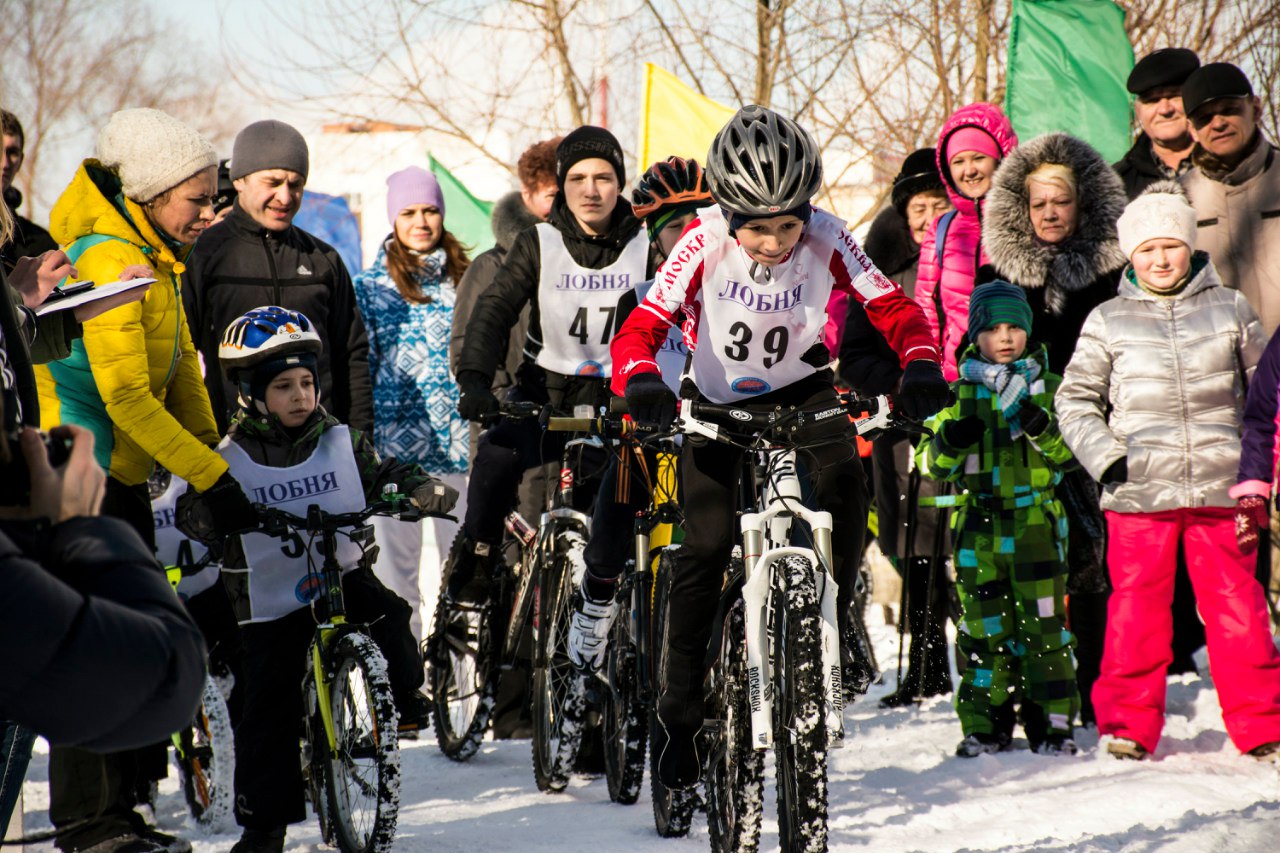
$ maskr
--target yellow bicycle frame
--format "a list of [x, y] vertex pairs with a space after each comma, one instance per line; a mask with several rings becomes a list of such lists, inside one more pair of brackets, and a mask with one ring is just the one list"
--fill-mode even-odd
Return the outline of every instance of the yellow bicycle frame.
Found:
[[325, 671], [321, 647], [328, 648], [336, 638], [337, 628], [347, 622], [344, 616], [335, 616], [328, 624], [318, 626], [318, 638], [312, 645], [313, 672], [321, 717], [325, 730], [326, 740], [331, 754], [337, 749], [336, 736], [330, 700], [330, 685], [329, 678]]

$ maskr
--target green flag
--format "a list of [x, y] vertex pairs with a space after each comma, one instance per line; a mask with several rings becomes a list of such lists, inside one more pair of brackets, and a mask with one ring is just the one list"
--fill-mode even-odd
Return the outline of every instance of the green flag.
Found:
[[1118, 161], [1130, 146], [1132, 105], [1125, 83], [1134, 63], [1133, 51], [1124, 27], [1124, 11], [1110, 0], [1014, 0], [1009, 47], [1007, 79], [1007, 112], [1021, 141], [1047, 132], [1064, 131], [1087, 141], [1109, 161]]
[[445, 228], [470, 249], [472, 259], [495, 244], [490, 221], [494, 202], [479, 200], [446, 168], [428, 154], [429, 168], [440, 184], [445, 206]]

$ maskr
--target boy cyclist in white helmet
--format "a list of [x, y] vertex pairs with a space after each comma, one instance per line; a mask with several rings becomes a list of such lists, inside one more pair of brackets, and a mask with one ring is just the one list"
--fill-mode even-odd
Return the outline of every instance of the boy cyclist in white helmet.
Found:
[[[229, 324], [219, 347], [219, 361], [239, 390], [241, 407], [218, 449], [253, 501], [304, 516], [312, 503], [331, 513], [358, 512], [393, 483], [425, 512], [449, 512], [458, 498], [456, 490], [432, 478], [415, 465], [379, 457], [369, 437], [340, 423], [319, 404], [317, 357], [324, 344], [305, 314], [272, 305], [251, 310]], [[315, 624], [308, 604], [318, 591], [308, 584], [308, 555], [264, 533], [247, 532], [226, 541], [221, 575], [240, 623], [243, 648], [243, 710], [235, 731], [236, 820], [245, 830], [230, 853], [280, 853], [288, 824], [306, 819], [298, 746], [302, 731], [302, 667]], [[421, 656], [409, 628], [410, 606], [381, 584], [371, 570], [373, 552], [340, 539], [338, 558], [343, 562], [343, 591], [352, 621], [366, 623], [383, 653], [403, 732], [425, 726], [428, 707], [418, 689], [424, 680]], [[177, 501], [178, 526], [187, 535], [206, 542], [214, 537], [211, 509], [201, 496], [190, 490]], [[313, 544], [311, 558], [320, 563]]]
[[[829, 354], [822, 339], [832, 289], [846, 292], [863, 305], [871, 321], [897, 352], [905, 369], [895, 404], [908, 418], [923, 419], [949, 403], [950, 393], [939, 366], [939, 353], [920, 308], [870, 262], [838, 217], [810, 206], [823, 178], [820, 155], [810, 135], [793, 121], [758, 105], [742, 108], [715, 137], [705, 169], [715, 205], [703, 210], [672, 250], [649, 293], [612, 340], [613, 390], [626, 396], [633, 419], [665, 429], [674, 417], [676, 398], [664, 380], [655, 357], [673, 324], [683, 326], [693, 352], [690, 375], [698, 399], [770, 409], [776, 406], [805, 406], [837, 400]], [[724, 572], [735, 537], [734, 515], [742, 450], [718, 443], [685, 441], [680, 463], [686, 524], [671, 591], [662, 690], [657, 711], [668, 739], [659, 759], [660, 780], [672, 789], [695, 785], [702, 769], [695, 742], [704, 716], [703, 667]], [[833, 514], [833, 541], [842, 615], [848, 607], [866, 523], [868, 498], [864, 475], [849, 443], [841, 440], [805, 454], [815, 503]]]

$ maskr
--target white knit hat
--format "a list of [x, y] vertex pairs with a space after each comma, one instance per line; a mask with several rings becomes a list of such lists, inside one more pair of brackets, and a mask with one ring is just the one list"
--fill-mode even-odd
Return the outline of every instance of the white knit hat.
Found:
[[1162, 181], [1154, 184], [1130, 203], [1117, 221], [1117, 227], [1120, 247], [1126, 257], [1131, 258], [1136, 249], [1146, 241], [1158, 238], [1167, 238], [1179, 240], [1194, 250], [1198, 226], [1196, 214], [1179, 184], [1169, 181]]
[[159, 110], [146, 108], [133, 108], [115, 112], [99, 134], [97, 142], [97, 157], [102, 164], [117, 173], [121, 180], [124, 194], [135, 202], [145, 203], [209, 166], [217, 166], [217, 155], [212, 145], [194, 130], [175, 118]]

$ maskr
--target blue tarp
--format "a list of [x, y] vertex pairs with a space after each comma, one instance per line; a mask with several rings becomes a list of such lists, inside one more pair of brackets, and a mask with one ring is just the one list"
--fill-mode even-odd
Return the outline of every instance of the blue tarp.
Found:
[[362, 271], [361, 237], [358, 221], [343, 198], [328, 195], [307, 189], [293, 224], [312, 234], [335, 248], [345, 264], [349, 273], [353, 277]]

